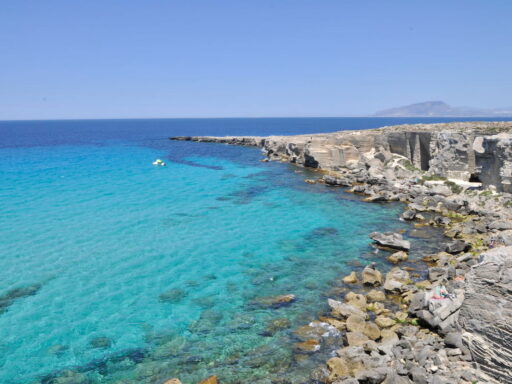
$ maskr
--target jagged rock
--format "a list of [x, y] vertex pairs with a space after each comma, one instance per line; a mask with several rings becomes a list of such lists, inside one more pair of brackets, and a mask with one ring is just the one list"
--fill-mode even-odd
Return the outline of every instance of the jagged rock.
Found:
[[410, 283], [410, 276], [408, 272], [396, 267], [392, 269], [386, 275], [386, 279], [383, 286], [386, 291], [391, 292], [401, 292], [404, 286]]
[[401, 262], [401, 261], [405, 261], [408, 259], [408, 255], [406, 252], [402, 251], [399, 251], [394, 253], [387, 258], [390, 262], [395, 264]]
[[365, 267], [362, 273], [362, 280], [363, 284], [368, 285], [374, 285], [372, 286], [382, 285], [382, 273], [372, 266], [368, 266], [366, 267]]
[[351, 273], [343, 278], [343, 282], [347, 284], [353, 284], [357, 283], [357, 276], [355, 272], [353, 270]]
[[350, 346], [360, 346], [364, 344], [365, 342], [369, 341], [369, 338], [364, 334], [361, 332], [355, 331], [353, 332], [347, 332], [346, 336], [347, 338], [347, 344]]
[[327, 366], [330, 372], [328, 379], [329, 382], [332, 383], [337, 379], [342, 378], [349, 375], [350, 373], [347, 363], [345, 360], [339, 357], [333, 357], [327, 361]]
[[451, 254], [455, 254], [467, 251], [470, 247], [471, 246], [464, 241], [462, 240], [455, 240], [447, 244], [445, 251]]
[[352, 305], [364, 311], [366, 310], [367, 302], [367, 301], [365, 296], [361, 294], [357, 294], [353, 292], [348, 292], [345, 297], [345, 302], [346, 300], [347, 304]]
[[470, 350], [473, 357], [483, 371], [500, 382], [507, 382], [512, 376], [512, 245], [489, 250], [481, 255], [480, 263], [474, 266], [466, 276], [465, 299], [459, 314], [459, 322], [466, 332], [463, 333], [463, 340]]
[[394, 320], [388, 317], [384, 316], [377, 316], [376, 320], [375, 318], [375, 323], [378, 327], [383, 328], [388, 328], [393, 326], [397, 323]]
[[380, 302], [385, 301], [386, 297], [384, 292], [373, 289], [367, 294], [367, 299], [371, 302]]
[[401, 216], [402, 218], [403, 219], [409, 221], [414, 220], [416, 217], [417, 212], [415, 210], [411, 209], [408, 209], [404, 211]]
[[337, 177], [329, 175], [324, 175], [323, 177], [323, 181], [328, 185], [335, 186], [339, 186], [346, 187], [351, 186], [350, 180], [339, 177]]
[[365, 323], [363, 328], [362, 331], [368, 338], [372, 340], [376, 340], [380, 338], [381, 337], [381, 333], [379, 328], [376, 324], [371, 322], [366, 322], [368, 323]]
[[349, 332], [363, 332], [366, 323], [365, 318], [357, 315], [351, 315], [347, 318], [346, 323], [346, 327]]
[[410, 248], [410, 243], [408, 240], [404, 240], [402, 235], [398, 233], [389, 232], [383, 233], [378, 232], [374, 232], [370, 234], [370, 238], [378, 245], [385, 248], [389, 248], [399, 250], [408, 251]]
[[366, 314], [360, 309], [352, 305], [345, 303], [340, 302], [332, 299], [328, 299], [328, 304], [331, 308], [334, 316], [345, 319], [354, 314], [360, 316], [365, 317], [366, 319]]

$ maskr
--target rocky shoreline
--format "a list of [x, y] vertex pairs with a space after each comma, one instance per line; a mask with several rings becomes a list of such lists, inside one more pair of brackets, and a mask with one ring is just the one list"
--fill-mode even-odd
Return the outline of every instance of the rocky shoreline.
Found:
[[475, 122], [396, 126], [364, 131], [347, 131], [314, 135], [259, 137], [176, 137], [170, 139], [261, 147], [268, 160], [283, 161], [319, 170], [318, 178], [305, 180], [310, 183], [323, 183], [331, 187], [346, 187], [351, 192], [364, 195], [367, 202], [401, 201], [407, 205], [401, 217], [418, 227], [431, 226], [443, 228], [446, 236], [451, 239], [444, 252], [424, 257], [428, 267], [428, 278], [421, 280], [399, 264], [407, 259], [410, 243], [397, 233], [373, 233], [369, 235], [375, 246], [384, 250], [390, 262], [398, 265], [384, 275], [373, 265], [367, 265], [359, 275], [355, 271], [342, 279], [346, 288], [342, 301], [328, 299], [331, 313], [306, 326], [302, 333], [312, 336], [305, 339], [302, 347], [314, 350], [328, 329], [333, 328], [343, 333], [345, 343], [327, 363], [312, 373], [312, 380], [319, 383], [413, 383], [430, 384], [453, 383], [508, 383], [512, 375], [512, 189], [512, 122]]

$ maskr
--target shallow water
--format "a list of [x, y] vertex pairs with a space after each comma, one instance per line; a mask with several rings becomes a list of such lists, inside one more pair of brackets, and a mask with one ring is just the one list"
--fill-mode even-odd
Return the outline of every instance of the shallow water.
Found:
[[[347, 261], [382, 260], [369, 245], [368, 232], [410, 228], [398, 220], [400, 204], [366, 204], [338, 189], [303, 183], [309, 172], [282, 163], [260, 163], [261, 155], [257, 149], [202, 143], [171, 142], [163, 137], [100, 138], [96, 140], [48, 142], [47, 135], [40, 145], [18, 143], [0, 148], [0, 239], [0, 303], [4, 304], [0, 314], [0, 383], [161, 383], [164, 379], [177, 376], [186, 384], [216, 373], [223, 383], [260, 382], [307, 382], [310, 371], [332, 351], [328, 345], [312, 356], [297, 354], [293, 346], [298, 340], [292, 331], [326, 311], [326, 295], [351, 268]], [[259, 305], [258, 298], [292, 293], [298, 298], [293, 304], [274, 309]], [[412, 256], [418, 255], [426, 240], [414, 238]], [[156, 157], [167, 161], [168, 167], [155, 167], [150, 164]], [[277, 318], [281, 327], [268, 328]], [[427, 237], [440, 235], [431, 231]]]

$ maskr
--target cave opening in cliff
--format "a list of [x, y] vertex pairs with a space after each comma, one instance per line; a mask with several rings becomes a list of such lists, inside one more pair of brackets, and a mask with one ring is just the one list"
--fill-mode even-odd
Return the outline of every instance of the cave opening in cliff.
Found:
[[470, 182], [482, 183], [481, 182], [481, 181], [477, 174], [472, 173], [470, 176], [469, 181]]

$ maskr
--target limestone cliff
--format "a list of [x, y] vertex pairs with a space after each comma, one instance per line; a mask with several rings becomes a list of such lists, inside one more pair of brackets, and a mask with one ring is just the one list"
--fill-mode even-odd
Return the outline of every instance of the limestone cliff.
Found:
[[409, 160], [411, 166], [430, 173], [456, 180], [482, 182], [484, 187], [495, 186], [498, 191], [512, 192], [512, 122], [460, 122], [458, 123], [423, 124], [392, 126], [369, 130], [355, 131], [345, 131], [323, 134], [288, 136], [250, 137], [179, 137], [174, 139], [256, 146], [262, 147], [271, 159], [286, 160], [303, 166], [333, 171], [360, 166], [375, 157], [383, 162], [389, 161], [394, 154]]

